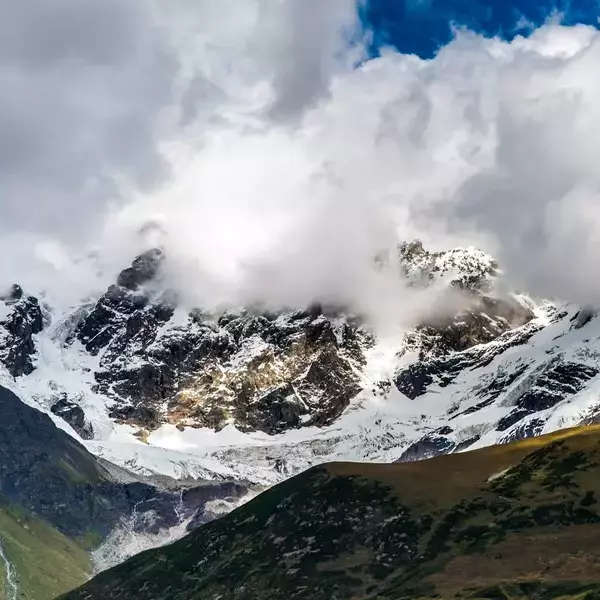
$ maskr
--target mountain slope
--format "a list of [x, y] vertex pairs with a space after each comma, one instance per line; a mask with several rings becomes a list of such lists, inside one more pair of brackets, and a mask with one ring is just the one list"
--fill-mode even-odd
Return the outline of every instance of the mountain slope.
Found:
[[600, 426], [577, 429], [507, 445], [418, 462], [390, 465], [340, 463], [317, 467], [279, 485], [220, 520], [207, 525], [171, 546], [143, 553], [93, 579], [81, 589], [64, 596], [64, 600], [127, 600], [142, 596], [148, 600], [244, 600], [289, 598], [318, 600], [374, 598], [392, 600], [423, 598], [595, 598], [600, 591], [597, 574], [600, 561], [600, 504]]
[[94, 571], [89, 554], [83, 546], [21, 508], [3, 501], [0, 510], [0, 597], [6, 600], [49, 600], [82, 584], [90, 578]]
[[[8, 599], [25, 598], [33, 600], [52, 597], [85, 581], [100, 564], [92, 565], [91, 549], [97, 551], [123, 528], [128, 528], [131, 534], [157, 534], [163, 530], [181, 526], [183, 535], [187, 524], [194, 521], [197, 525], [211, 518], [210, 511], [206, 511], [207, 504], [214, 499], [243, 496], [247, 491], [244, 486], [227, 481], [179, 486], [170, 489], [142, 481], [127, 472], [94, 457], [73, 437], [56, 427], [48, 416], [25, 404], [12, 392], [0, 386], [0, 482], [0, 569], [4, 578], [4, 594]], [[107, 563], [112, 565], [118, 549], [112, 548], [113, 559]]]
[[[9, 384], [23, 397], [68, 426], [92, 452], [145, 475], [155, 473], [206, 478], [230, 476], [268, 485], [317, 462], [341, 458], [397, 459], [408, 445], [434, 429], [449, 407], [445, 398], [422, 411], [420, 398], [440, 380], [447, 388], [466, 371], [485, 366], [511, 348], [527, 345], [531, 337], [549, 323], [548, 311], [501, 289], [499, 268], [489, 256], [472, 248], [428, 253], [419, 242], [399, 246], [397, 256], [380, 255], [373, 265], [381, 275], [402, 282], [415, 291], [436, 288], [440, 309], [409, 334], [380, 340], [370, 328], [367, 320], [343, 307], [311, 306], [303, 310], [268, 311], [253, 307], [214, 313], [183, 307], [162, 273], [169, 260], [158, 248], [140, 255], [98, 299], [81, 305], [67, 315], [42, 314], [38, 303], [17, 288], [4, 300], [4, 337], [7, 347], [22, 348], [28, 368], [16, 371], [12, 361], [4, 365], [16, 378]], [[14, 327], [25, 319], [36, 325], [41, 318], [43, 329]], [[505, 386], [523, 372], [520, 366], [505, 379]]]
[[532, 299], [510, 291], [495, 260], [472, 247], [431, 253], [417, 242], [401, 245], [394, 254], [377, 256], [375, 271], [424, 297], [433, 292], [438, 301], [412, 331], [372, 331], [367, 318], [352, 314], [348, 307], [314, 306], [273, 311], [250, 307], [213, 313], [184, 306], [164, 275], [169, 258], [156, 249], [138, 256], [99, 297], [59, 314], [16, 288], [0, 302], [0, 336], [4, 349], [17, 348], [18, 353], [0, 352], [7, 373], [0, 378], [24, 400], [49, 415], [57, 425], [81, 441], [91, 453], [145, 477], [164, 475], [175, 479], [234, 480], [270, 486], [315, 464], [343, 460], [408, 461], [516, 440], [584, 423], [594, 423], [600, 413], [600, 320], [591, 309]]

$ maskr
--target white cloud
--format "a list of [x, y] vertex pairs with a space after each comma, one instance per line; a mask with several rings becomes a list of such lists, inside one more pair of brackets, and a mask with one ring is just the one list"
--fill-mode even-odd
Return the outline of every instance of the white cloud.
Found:
[[[400, 290], [397, 282], [372, 272], [372, 257], [380, 248], [392, 246], [399, 239], [419, 237], [436, 246], [476, 244], [495, 253], [515, 280], [536, 292], [590, 302], [598, 297], [599, 205], [600, 84], [595, 74], [600, 57], [599, 32], [587, 27], [562, 27], [554, 23], [510, 43], [462, 32], [431, 61], [391, 51], [354, 69], [353, 64], [361, 50], [346, 43], [356, 30], [354, 1], [314, 2], [308, 11], [306, 0], [176, 1], [158, 19], [143, 2], [135, 8], [150, 16], [139, 37], [162, 49], [156, 68], [168, 64], [163, 81], [170, 93], [150, 87], [149, 96], [139, 93], [139, 73], [130, 89], [122, 81], [141, 59], [111, 66], [73, 83], [61, 112], [100, 91], [101, 101], [79, 125], [94, 124], [83, 143], [94, 159], [87, 162], [85, 182], [108, 175], [118, 194], [93, 194], [105, 217], [94, 217], [95, 234], [88, 237], [107, 280], [147, 243], [161, 242], [168, 252], [169, 275], [192, 303], [260, 300], [276, 304], [304, 304], [317, 297], [351, 304], [374, 313], [401, 312], [416, 301]], [[65, 247], [67, 229], [78, 228], [91, 212], [66, 203], [61, 224], [37, 228], [36, 235], [54, 242], [43, 251], [54, 273], [72, 272], [75, 257], [88, 246]], [[73, 170], [62, 164], [77, 156], [77, 144], [68, 136], [66, 146], [39, 147], [44, 167], [24, 161], [16, 190], [26, 190], [27, 174], [31, 185], [59, 182], [64, 193]], [[142, 133], [124, 154], [95, 145], [128, 124], [140, 102], [143, 109], [134, 119]], [[13, 223], [13, 231], [29, 231], [19, 191], [0, 209]], [[141, 187], [150, 165], [160, 165], [160, 185]], [[118, 120], [96, 118], [104, 105], [121, 107]], [[68, 289], [78, 294], [91, 285], [89, 278], [76, 277], [85, 284]], [[24, 66], [17, 75], [27, 82], [31, 76]], [[35, 135], [45, 128], [31, 122]], [[133, 159], [139, 152], [144, 169]], [[155, 226], [138, 233], [149, 221]], [[84, 190], [83, 179], [73, 189]]]

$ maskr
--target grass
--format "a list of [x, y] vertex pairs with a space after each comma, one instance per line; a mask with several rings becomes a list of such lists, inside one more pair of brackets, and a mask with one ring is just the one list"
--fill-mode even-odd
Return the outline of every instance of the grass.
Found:
[[[3, 506], [0, 510], [0, 540], [8, 559], [15, 569], [18, 588], [17, 600], [49, 600], [85, 582], [90, 576], [92, 569], [88, 556], [84, 549], [42, 521], [32, 516], [26, 516], [23, 510]], [[0, 593], [5, 592], [6, 574], [4, 565], [0, 563], [1, 584]]]
[[[401, 499], [406, 499], [425, 508], [437, 509], [452, 505], [477, 488], [485, 486], [491, 477], [517, 464], [527, 455], [546, 446], [551, 442], [567, 441], [574, 450], [586, 451], [596, 443], [600, 442], [600, 426], [572, 428], [510, 444], [493, 446], [473, 451], [437, 457], [422, 461], [398, 464], [356, 463], [332, 463], [326, 467], [331, 476], [349, 477], [353, 476], [379, 482], [389, 487], [391, 491]], [[440, 486], [444, 491], [440, 495]]]

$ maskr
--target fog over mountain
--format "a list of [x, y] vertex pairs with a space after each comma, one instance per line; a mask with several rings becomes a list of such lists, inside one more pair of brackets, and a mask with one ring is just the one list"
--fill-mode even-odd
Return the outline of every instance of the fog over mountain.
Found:
[[[373, 256], [403, 239], [421, 238], [431, 248], [474, 244], [496, 256], [510, 279], [535, 294], [585, 302], [597, 301], [598, 206], [599, 177], [596, 166], [600, 136], [600, 87], [594, 74], [600, 54], [599, 32], [589, 26], [561, 27], [557, 17], [530, 36], [507, 42], [462, 30], [429, 61], [385, 47], [374, 59], [367, 51], [371, 34], [358, 19], [356, 2], [231, 0], [230, 5], [179, 0], [166, 6], [147, 0], [128, 2], [63, 0], [52, 3], [1, 3], [0, 136], [3, 140], [0, 167], [1, 252], [11, 259], [2, 261], [0, 280], [4, 286], [17, 280], [57, 304], [70, 305], [104, 288], [137, 252], [157, 244], [168, 252], [167, 276], [191, 304], [212, 305], [255, 302], [302, 306], [319, 297], [377, 314], [398, 303], [400, 290], [395, 280], [372, 272]], [[405, 297], [402, 314], [415, 300]]]

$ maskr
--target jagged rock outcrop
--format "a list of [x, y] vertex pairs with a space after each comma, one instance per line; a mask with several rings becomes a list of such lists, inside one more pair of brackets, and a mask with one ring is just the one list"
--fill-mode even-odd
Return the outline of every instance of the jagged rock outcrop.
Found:
[[7, 293], [0, 295], [0, 361], [13, 377], [17, 377], [30, 374], [34, 368], [34, 358], [36, 350], [33, 336], [41, 331], [45, 325], [42, 311], [38, 301], [35, 297], [26, 295], [20, 286], [14, 285]]
[[406, 350], [418, 349], [420, 361], [431, 357], [447, 355], [452, 352], [460, 352], [480, 344], [486, 344], [496, 339], [504, 333], [526, 324], [533, 318], [532, 311], [511, 298], [500, 299], [471, 292], [462, 292], [462, 300], [466, 306], [454, 314], [427, 320], [406, 337]]
[[117, 281], [117, 285], [131, 291], [136, 291], [143, 285], [153, 280], [159, 273], [161, 265], [164, 259], [164, 254], [162, 250], [158, 248], [153, 248], [137, 257], [133, 262], [130, 268], [123, 270], [119, 275]]
[[450, 453], [454, 449], [456, 445], [445, 437], [441, 435], [432, 434], [424, 437], [420, 440], [410, 445], [402, 454], [396, 462], [413, 462], [418, 460], [422, 460]]
[[427, 286], [437, 280], [444, 279], [448, 281], [449, 287], [470, 291], [489, 292], [492, 288], [492, 280], [500, 274], [497, 262], [491, 257], [483, 252], [474, 248], [458, 248], [446, 251], [430, 252], [425, 249], [421, 241], [404, 242], [398, 246], [398, 256], [401, 272], [411, 286]]
[[420, 361], [438, 356], [445, 356], [453, 352], [460, 352], [477, 345], [489, 343], [505, 333], [528, 323], [534, 316], [530, 308], [509, 294], [497, 292], [495, 282], [499, 272], [497, 263], [487, 255], [474, 249], [455, 249], [450, 251], [432, 253], [425, 250], [419, 241], [402, 244], [399, 248], [399, 258], [401, 269], [410, 285], [429, 286], [443, 281], [446, 290], [438, 302], [438, 309], [405, 338], [406, 351], [418, 351]]
[[355, 366], [364, 362], [363, 352], [369, 336], [352, 318], [335, 313], [324, 315], [322, 307], [315, 305], [306, 310], [273, 313], [256, 310], [229, 311], [218, 317], [196, 310], [181, 316], [173, 294], [152, 287], [165, 255], [154, 250], [137, 257], [79, 323], [70, 341], [77, 340], [93, 355], [98, 355], [100, 368], [95, 374], [98, 392], [112, 399], [111, 413], [115, 419], [152, 429], [165, 422], [193, 426], [221, 427], [227, 422], [233, 422], [242, 429], [254, 429], [274, 433], [308, 424], [325, 425], [336, 419], [360, 390]]
[[87, 440], [93, 439], [94, 433], [92, 424], [87, 421], [84, 411], [79, 404], [67, 398], [66, 394], [62, 394], [60, 398], [52, 405], [50, 409], [52, 413], [61, 418], [73, 428], [82, 439]]
[[[478, 345], [461, 352], [454, 352], [415, 362], [396, 374], [394, 382], [397, 388], [409, 398], [414, 400], [425, 393], [431, 385], [436, 384], [441, 387], [445, 387], [452, 383], [459, 374], [465, 370], [488, 365], [497, 357], [510, 349], [527, 343], [535, 333], [541, 330], [541, 326], [535, 322], [527, 326], [506, 332], [490, 343]], [[495, 393], [493, 387], [485, 392], [488, 398]]]
[[584, 364], [566, 361], [560, 355], [551, 359], [533, 374], [534, 380], [521, 395], [515, 399], [515, 409], [508, 415], [498, 422], [497, 427], [498, 431], [504, 431], [527, 416], [552, 407], [566, 398], [575, 394], [583, 389], [586, 383], [600, 372], [598, 368]]
[[464, 370], [489, 364], [496, 356], [517, 345], [524, 344], [540, 329], [539, 325], [526, 326], [535, 318], [532, 310], [513, 296], [505, 294], [496, 297], [494, 281], [499, 273], [497, 264], [489, 256], [474, 250], [466, 252], [459, 249], [446, 252], [430, 253], [425, 250], [420, 242], [401, 245], [399, 249], [400, 260], [405, 275], [413, 285], [431, 286], [441, 278], [449, 282], [446, 293], [450, 309], [444, 310], [443, 304], [438, 314], [421, 324], [406, 336], [403, 352], [412, 351], [418, 353], [418, 360], [395, 374], [394, 381], [398, 390], [413, 400], [424, 394], [433, 383], [445, 388]]

